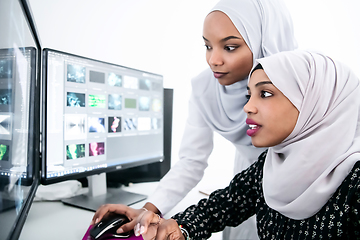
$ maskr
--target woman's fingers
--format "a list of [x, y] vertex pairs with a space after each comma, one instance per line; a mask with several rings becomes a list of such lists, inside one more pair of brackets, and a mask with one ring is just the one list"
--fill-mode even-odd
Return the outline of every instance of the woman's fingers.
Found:
[[[113, 212], [119, 214], [126, 215], [129, 219], [130, 220], [136, 218], [137, 215], [135, 214], [134, 213], [135, 209], [131, 209], [131, 208], [125, 205], [121, 204], [106, 204], [104, 205], [103, 205], [97, 210], [92, 219], [91, 224], [96, 224], [102, 219], [105, 214], [109, 212]], [[134, 218], [133, 214], [134, 215], [136, 216]]]
[[142, 235], [144, 240], [184, 240], [184, 237], [176, 221], [172, 219], [165, 220], [159, 217], [158, 215], [151, 212], [145, 212], [138, 218], [137, 223], [134, 230], [136, 236]]
[[105, 204], [107, 205], [102, 205], [96, 212], [93, 217], [91, 223], [91, 225], [96, 224], [100, 221], [107, 212], [109, 212], [109, 209], [114, 208], [110, 205], [112, 204]]
[[130, 231], [134, 229], [135, 223], [136, 223], [134, 219], [133, 221], [130, 221], [130, 222], [123, 225], [119, 228], [118, 228], [116, 232], [119, 234], [124, 233], [130, 232]]
[[[143, 238], [145, 234], [147, 237], [143, 239], [154, 239], [152, 238], [156, 235], [156, 231], [159, 224], [162, 219], [161, 218], [159, 215], [154, 213], [150, 211], [145, 211], [141, 214], [140, 214], [137, 220], [137, 222], [134, 228], [134, 232], [136, 236], [143, 235]], [[152, 233], [150, 238], [148, 238], [149, 234], [147, 234], [150, 228], [152, 229], [151, 233]]]

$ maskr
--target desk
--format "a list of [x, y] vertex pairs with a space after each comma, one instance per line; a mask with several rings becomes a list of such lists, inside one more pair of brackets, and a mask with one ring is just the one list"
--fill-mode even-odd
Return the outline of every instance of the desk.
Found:
[[[85, 233], [89, 225], [94, 214], [94, 212], [72, 207], [59, 202], [33, 202], [19, 239], [24, 240], [81, 240]], [[178, 212], [183, 210], [192, 204], [196, 203], [206, 196], [198, 192], [200, 191], [195, 187], [178, 205], [163, 217], [168, 218]], [[151, 182], [149, 183], [142, 183], [134, 184], [128, 187], [122, 188], [125, 190], [131, 192], [149, 195], [154, 191], [158, 183], [159, 182]], [[221, 240], [222, 233], [216, 233], [209, 239], [214, 240]], [[135, 208], [140, 208], [145, 204], [146, 200], [142, 201], [131, 206]]]

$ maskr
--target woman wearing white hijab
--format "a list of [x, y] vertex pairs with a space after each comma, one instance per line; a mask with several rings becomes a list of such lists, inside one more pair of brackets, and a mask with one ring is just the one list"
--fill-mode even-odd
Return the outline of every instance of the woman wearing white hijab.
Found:
[[[235, 174], [252, 164], [263, 150], [254, 148], [251, 144], [251, 140], [246, 134], [245, 113], [241, 110], [246, 102], [245, 98], [247, 79], [255, 59], [270, 55], [281, 51], [292, 50], [296, 48], [296, 42], [294, 37], [291, 17], [282, 0], [220, 0], [205, 19], [203, 35], [206, 47], [206, 57], [209, 67], [192, 80], [192, 94], [189, 104], [189, 113], [179, 153], [180, 161], [164, 176], [155, 192], [151, 195], [144, 207], [157, 213], [165, 214], [179, 202], [202, 179], [208, 158], [213, 148], [213, 135], [215, 131], [234, 144], [237, 151], [234, 170]], [[234, 237], [229, 236], [225, 239], [257, 239], [255, 220], [254, 218], [249, 226], [244, 226], [244, 233], [236, 233]], [[125, 206], [103, 206], [94, 216], [94, 223], [102, 217], [110, 209], [121, 213]]]
[[[263, 149], [254, 148], [251, 144], [250, 138], [246, 135], [245, 113], [241, 110], [246, 102], [245, 95], [246, 91], [247, 77], [255, 59], [270, 55], [281, 51], [294, 50], [297, 46], [294, 35], [291, 16], [282, 0], [220, 0], [208, 14], [218, 11], [226, 14], [242, 37], [252, 54], [249, 61], [250, 67], [245, 73], [244, 78], [235, 78], [229, 84], [213, 73], [219, 71], [228, 71], [220, 69], [227, 64], [215, 62], [215, 48], [205, 40], [212, 40], [208, 35], [207, 26], [216, 33], [216, 37], [223, 38], [228, 36], [220, 36], [219, 31], [214, 28], [214, 23], [207, 23], [205, 19], [203, 36], [207, 47], [213, 47], [212, 52], [207, 51], [207, 60], [209, 67], [192, 80], [192, 94], [190, 100], [188, 117], [179, 153], [180, 160], [161, 181], [158, 188], [150, 197], [148, 201], [157, 207], [162, 214], [168, 213], [201, 179], [207, 166], [207, 160], [213, 149], [213, 133], [217, 132], [236, 146], [236, 156], [234, 164], [234, 175], [247, 167], [255, 161]], [[243, 225], [241, 230], [231, 232], [227, 231], [224, 236], [224, 240], [229, 239], [257, 239], [255, 219], [253, 219]], [[151, 208], [148, 203], [145, 208]], [[239, 69], [246, 68], [239, 65]]]
[[206, 199], [167, 220], [159, 219], [154, 213], [146, 212], [136, 220], [135, 235], [142, 233], [145, 240], [156, 235], [156, 239], [195, 239], [209, 238], [212, 232], [221, 231], [226, 225], [235, 226], [256, 213], [258, 232], [260, 239], [360, 239], [360, 82], [351, 70], [342, 64], [322, 54], [297, 50], [280, 53], [258, 60], [259, 65], [255, 67], [248, 84], [249, 100], [244, 109], [247, 115], [246, 123], [250, 126], [247, 132], [255, 147], [269, 147], [256, 162], [244, 171], [235, 176], [227, 188], [215, 191]]

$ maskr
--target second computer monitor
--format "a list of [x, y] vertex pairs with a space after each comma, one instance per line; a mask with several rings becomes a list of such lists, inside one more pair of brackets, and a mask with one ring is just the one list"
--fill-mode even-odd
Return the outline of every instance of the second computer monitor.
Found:
[[43, 99], [45, 112], [44, 117], [44, 134], [42, 183], [47, 184], [67, 180], [139, 165], [163, 160], [163, 77], [160, 75], [108, 63], [71, 54], [50, 49], [44, 49], [44, 92]]

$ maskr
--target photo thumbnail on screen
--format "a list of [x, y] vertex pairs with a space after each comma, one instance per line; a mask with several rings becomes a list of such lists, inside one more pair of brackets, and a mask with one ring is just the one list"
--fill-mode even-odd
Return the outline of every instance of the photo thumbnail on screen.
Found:
[[10, 135], [11, 133], [11, 116], [9, 115], [0, 115], [0, 134], [6, 135]]
[[106, 97], [103, 95], [93, 94], [89, 94], [88, 101], [89, 99], [89, 107], [101, 108], [105, 108], [106, 106]]
[[67, 137], [71, 136], [80, 137], [85, 135], [85, 129], [86, 115], [78, 114], [66, 114], [65, 117], [65, 134]]
[[103, 72], [99, 72], [90, 70], [89, 73], [89, 81], [91, 82], [104, 84], [105, 82], [105, 73]]
[[77, 65], [68, 64], [67, 67], [67, 80], [68, 82], [79, 83], [85, 83], [86, 69], [85, 67]]
[[150, 109], [150, 98], [148, 97], [139, 97], [139, 111], [149, 111]]
[[108, 133], [116, 133], [121, 132], [121, 117], [111, 116], [112, 117], [108, 117]]
[[77, 159], [80, 158], [84, 158], [85, 156], [85, 144], [70, 144], [66, 146], [66, 156], [67, 160]]
[[11, 91], [13, 87], [12, 88], [13, 83], [13, 79], [9, 78], [1, 79], [0, 77], [0, 89], [6, 90], [10, 90]]
[[0, 89], [0, 105], [5, 106], [3, 105], [8, 106], [9, 111], [11, 110], [12, 96], [12, 89]]
[[156, 98], [155, 97], [152, 101], [152, 111], [157, 112], [161, 112], [162, 108], [162, 101], [160, 99]]
[[133, 89], [138, 89], [139, 82], [138, 84], [138, 78], [130, 76], [124, 76], [124, 88]]
[[157, 92], [161, 92], [162, 90], [162, 85], [161, 84], [156, 82], [152, 82], [152, 90]]
[[147, 117], [139, 117], [137, 122], [138, 124], [138, 130], [141, 131], [147, 131], [151, 129], [151, 118]]
[[7, 145], [0, 143], [0, 161], [9, 161], [9, 145]]
[[139, 82], [139, 89], [144, 90], [145, 90], [149, 91], [151, 88], [151, 81], [147, 79], [140, 79]]
[[124, 130], [130, 131], [132, 130], [136, 130], [137, 128], [137, 119], [135, 118], [125, 118], [124, 121]]
[[108, 97], [108, 109], [111, 110], [121, 110], [122, 108], [122, 96], [118, 94], [109, 94]]
[[12, 59], [0, 59], [0, 79], [12, 79], [13, 74], [12, 73], [13, 63]]
[[89, 144], [89, 156], [93, 156], [104, 155], [105, 153], [105, 143], [103, 142], [93, 142]]
[[70, 107], [85, 107], [85, 94], [83, 93], [67, 92], [67, 106]]
[[114, 73], [109, 73], [108, 78], [108, 82], [109, 86], [123, 87], [122, 86], [122, 76], [120, 75], [118, 75]]
[[152, 129], [156, 130], [161, 128], [162, 127], [162, 123], [160, 118], [152, 118], [151, 123]]
[[124, 102], [125, 108], [134, 109], [136, 109], [137, 105], [137, 100], [132, 98], [125, 98]]
[[89, 131], [91, 133], [104, 133], [106, 132], [105, 127], [105, 118], [99, 117], [88, 117], [88, 121]]

